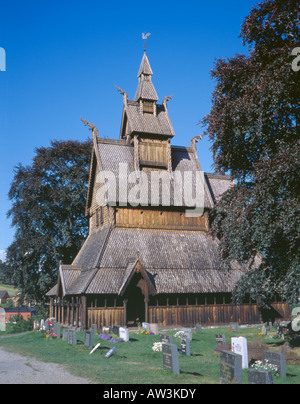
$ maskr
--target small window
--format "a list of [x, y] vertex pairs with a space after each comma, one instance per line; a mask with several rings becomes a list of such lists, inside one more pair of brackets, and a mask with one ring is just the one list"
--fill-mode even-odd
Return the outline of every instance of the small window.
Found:
[[146, 113], [153, 114], [154, 112], [154, 106], [153, 102], [143, 101], [143, 112]]

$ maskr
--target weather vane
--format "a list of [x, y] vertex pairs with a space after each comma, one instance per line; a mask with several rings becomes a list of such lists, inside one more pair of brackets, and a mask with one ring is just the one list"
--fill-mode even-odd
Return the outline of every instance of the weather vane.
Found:
[[144, 39], [144, 52], [146, 49], [146, 42], [147, 38], [152, 34], [150, 33], [146, 33], [148, 34], [143, 33], [142, 36], [143, 41]]

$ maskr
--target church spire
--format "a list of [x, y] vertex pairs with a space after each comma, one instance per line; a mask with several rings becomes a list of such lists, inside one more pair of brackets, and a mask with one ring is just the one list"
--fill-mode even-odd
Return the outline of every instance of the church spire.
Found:
[[137, 90], [135, 96], [134, 101], [138, 101], [142, 100], [155, 102], [158, 101], [158, 97], [156, 91], [152, 82], [152, 77], [153, 73], [145, 50], [142, 59], [138, 74], [139, 81]]

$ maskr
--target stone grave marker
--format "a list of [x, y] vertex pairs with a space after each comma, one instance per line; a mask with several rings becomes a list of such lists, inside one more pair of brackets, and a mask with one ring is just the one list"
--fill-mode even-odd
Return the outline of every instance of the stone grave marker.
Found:
[[86, 331], [85, 334], [85, 346], [89, 347], [87, 348], [92, 348], [93, 346], [93, 341], [94, 335], [93, 331]]
[[233, 353], [229, 351], [221, 351], [220, 362], [220, 384], [242, 384], [242, 356], [238, 354]]
[[219, 345], [225, 345], [226, 343], [226, 338], [225, 334], [216, 334], [216, 343], [217, 347]]
[[229, 326], [232, 330], [234, 332], [239, 332], [239, 323], [237, 322], [233, 322], [229, 324]]
[[125, 327], [120, 327], [119, 330], [119, 337], [125, 341], [126, 342], [130, 341], [129, 340], [129, 329]]
[[273, 383], [273, 378], [272, 373], [273, 372], [269, 371], [254, 369], [250, 369], [248, 372], [248, 384], [263, 385], [272, 385]]
[[56, 333], [57, 339], [59, 339], [61, 338], [61, 326], [60, 324], [55, 322], [54, 324], [53, 322], [53, 331], [55, 335]]
[[98, 331], [97, 324], [92, 324], [91, 330], [95, 335]]
[[281, 325], [280, 324], [277, 328], [277, 335], [280, 339], [284, 340], [285, 339], [284, 332], [284, 327]]
[[69, 329], [67, 328], [63, 328], [63, 335], [62, 339], [65, 341], [68, 341], [68, 337]]
[[165, 343], [173, 344], [173, 336], [165, 334], [160, 334], [160, 342]]
[[242, 356], [242, 367], [243, 369], [247, 369], [249, 367], [248, 358], [248, 352], [247, 339], [243, 337], [240, 337], [236, 338], [231, 338], [231, 340], [232, 352], [233, 352]]
[[179, 363], [177, 345], [168, 343], [164, 343], [162, 344], [163, 364], [163, 369], [166, 370], [170, 370], [174, 373], [176, 374], [180, 374]]
[[152, 334], [157, 335], [159, 334], [158, 325], [157, 323], [150, 323], [150, 333], [154, 333]]
[[190, 342], [189, 338], [182, 338], [180, 342], [181, 348], [180, 353], [185, 356], [189, 356], [191, 355], [190, 348]]
[[192, 338], [192, 329], [190, 328], [183, 328], [179, 331], [183, 331], [185, 336], [190, 339], [191, 342]]
[[0, 308], [0, 331], [5, 332], [6, 330], [6, 324], [5, 313], [5, 309], [1, 307]]
[[196, 327], [196, 333], [199, 334], [197, 333], [202, 333], [202, 326], [200, 324], [196, 324], [195, 329]]
[[150, 332], [150, 323], [144, 322], [142, 324], [142, 328], [146, 331]]
[[263, 357], [264, 361], [268, 361], [268, 363], [277, 366], [279, 375], [281, 377], [286, 377], [286, 359], [285, 355], [280, 352], [270, 351], [265, 351], [263, 355]]
[[118, 337], [119, 335], [119, 329], [122, 327], [119, 325], [114, 325], [112, 330], [113, 334], [117, 335]]
[[68, 336], [68, 343], [72, 345], [77, 345], [77, 335], [76, 330], [72, 329], [69, 329]]
[[262, 334], [266, 336], [267, 336], [268, 332], [266, 325], [263, 325], [262, 330]]
[[116, 348], [114, 345], [105, 355], [106, 358], [108, 358], [112, 356], [116, 349]]

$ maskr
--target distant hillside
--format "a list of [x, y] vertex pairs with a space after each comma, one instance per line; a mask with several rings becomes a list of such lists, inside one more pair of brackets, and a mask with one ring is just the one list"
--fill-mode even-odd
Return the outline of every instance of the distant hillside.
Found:
[[3, 291], [1, 290], [6, 290], [11, 297], [15, 296], [19, 291], [19, 290], [12, 285], [4, 284], [0, 283], [0, 290]]

